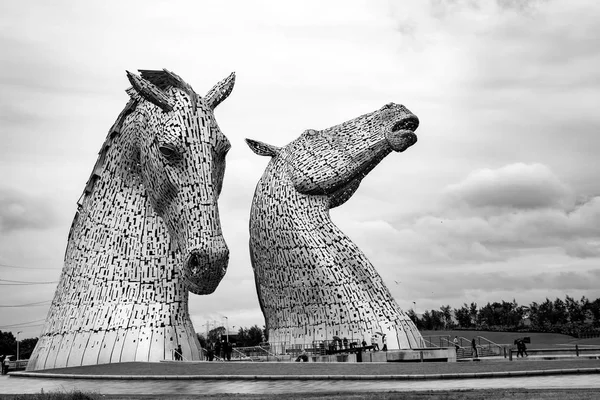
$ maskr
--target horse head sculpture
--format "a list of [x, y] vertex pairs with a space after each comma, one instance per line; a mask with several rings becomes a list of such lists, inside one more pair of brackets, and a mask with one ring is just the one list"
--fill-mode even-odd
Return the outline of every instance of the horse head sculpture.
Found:
[[234, 73], [217, 84], [202, 98], [191, 87], [173, 72], [142, 70], [140, 76], [126, 72], [132, 87], [127, 91], [131, 98], [110, 130], [80, 200], [69, 234], [62, 273], [43, 330], [26, 369], [32, 370], [129, 361], [157, 361], [176, 358], [176, 351], [185, 359], [197, 360], [204, 358], [188, 312], [188, 292], [208, 294], [214, 291], [225, 274], [229, 252], [221, 231], [217, 201], [222, 188], [226, 154], [231, 145], [217, 125], [213, 111], [231, 92], [235, 79]]
[[[171, 235], [184, 257], [183, 264], [186, 278], [193, 293], [202, 294], [212, 293], [224, 276], [228, 261], [229, 252], [221, 231], [217, 202], [221, 191], [225, 166], [225, 157], [230, 147], [230, 143], [218, 127], [213, 112], [214, 108], [224, 100], [232, 90], [235, 78], [233, 74], [214, 88], [202, 99], [181, 78], [170, 72], [142, 71], [142, 78], [127, 72], [134, 90], [129, 92], [134, 98], [147, 100], [136, 107], [135, 124], [131, 125], [132, 139], [137, 138], [132, 147], [133, 153], [132, 162], [139, 164], [141, 178], [154, 210], [165, 222]], [[165, 91], [151, 82], [156, 81]]]
[[417, 142], [414, 131], [418, 126], [418, 118], [403, 106], [391, 103], [376, 111], [324, 130], [307, 130], [298, 138], [282, 148], [247, 139], [247, 143], [256, 154], [272, 158], [256, 188], [250, 215], [250, 250], [260, 304], [264, 315], [271, 343], [299, 344], [344, 337], [356, 341], [370, 341], [373, 335], [386, 335], [390, 348], [419, 347], [421, 336], [414, 325], [398, 306], [380, 277], [366, 257], [332, 222], [329, 215], [329, 209], [343, 204], [355, 193], [364, 177], [385, 157], [393, 151], [402, 152]]

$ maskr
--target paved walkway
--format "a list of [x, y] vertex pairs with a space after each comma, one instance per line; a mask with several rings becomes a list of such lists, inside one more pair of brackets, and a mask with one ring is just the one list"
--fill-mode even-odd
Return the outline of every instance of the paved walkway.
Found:
[[600, 360], [586, 359], [536, 360], [531, 358], [517, 360], [510, 362], [504, 359], [488, 360], [483, 362], [435, 363], [302, 363], [276, 362], [190, 362], [132, 363], [107, 364], [30, 372], [12, 372], [11, 377], [31, 377], [81, 379], [117, 379], [130, 380], [134, 379], [161, 380], [403, 380], [488, 378], [566, 374], [600, 374]]

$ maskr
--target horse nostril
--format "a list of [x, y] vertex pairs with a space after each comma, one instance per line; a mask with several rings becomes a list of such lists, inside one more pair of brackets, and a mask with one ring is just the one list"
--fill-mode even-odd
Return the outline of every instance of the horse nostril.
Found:
[[408, 130], [412, 131], [416, 130], [419, 124], [419, 120], [416, 116], [412, 116], [403, 119], [395, 123], [392, 128], [392, 132], [397, 132], [403, 130]]
[[209, 258], [205, 255], [201, 254], [197, 249], [191, 252], [185, 265], [188, 270], [194, 275], [197, 275], [202, 267], [203, 263], [205, 266]]

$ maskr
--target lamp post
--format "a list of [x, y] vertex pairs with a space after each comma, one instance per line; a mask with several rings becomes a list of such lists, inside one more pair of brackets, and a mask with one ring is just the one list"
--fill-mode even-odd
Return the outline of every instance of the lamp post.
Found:
[[224, 316], [224, 317], [226, 321], [226, 337], [227, 343], [229, 343], [228, 326], [228, 317]]
[[19, 354], [19, 334], [23, 332], [22, 331], [18, 331], [17, 334], [17, 360], [19, 360], [20, 359]]

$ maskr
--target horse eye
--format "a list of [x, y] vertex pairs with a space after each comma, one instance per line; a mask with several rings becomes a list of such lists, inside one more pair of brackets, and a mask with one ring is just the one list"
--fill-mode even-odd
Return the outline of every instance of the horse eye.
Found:
[[163, 156], [167, 159], [168, 162], [174, 163], [180, 160], [181, 159], [181, 155], [178, 150], [174, 147], [169, 145], [161, 145], [160, 147], [159, 145], [159, 150]]

